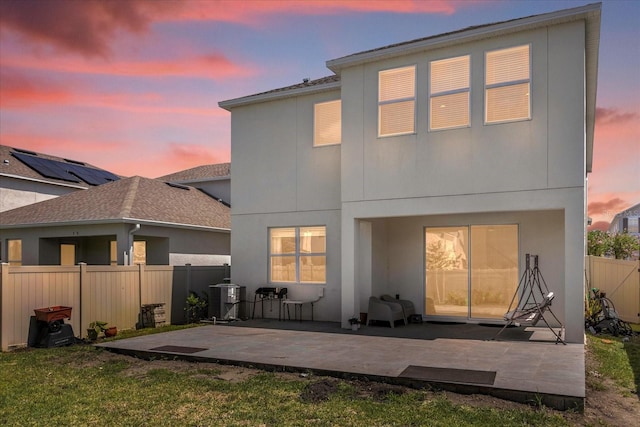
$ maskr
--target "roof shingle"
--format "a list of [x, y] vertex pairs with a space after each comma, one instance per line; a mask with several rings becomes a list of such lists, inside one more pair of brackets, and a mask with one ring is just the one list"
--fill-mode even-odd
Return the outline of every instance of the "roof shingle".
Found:
[[126, 219], [142, 220], [190, 226], [230, 229], [230, 209], [196, 188], [185, 186], [175, 187], [158, 180], [135, 176], [114, 182], [71, 193], [55, 198], [3, 212], [0, 218], [0, 227], [24, 225], [53, 225], [57, 223], [100, 222], [114, 222]]

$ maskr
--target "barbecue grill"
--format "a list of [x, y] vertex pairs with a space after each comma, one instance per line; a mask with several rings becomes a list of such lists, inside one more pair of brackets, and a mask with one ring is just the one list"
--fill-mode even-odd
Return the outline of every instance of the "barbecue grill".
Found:
[[64, 306], [52, 306], [33, 310], [36, 316], [31, 316], [28, 341], [29, 347], [43, 347], [47, 348], [64, 346], [73, 344], [75, 339], [71, 324], [65, 323], [65, 319], [71, 319], [72, 308]]

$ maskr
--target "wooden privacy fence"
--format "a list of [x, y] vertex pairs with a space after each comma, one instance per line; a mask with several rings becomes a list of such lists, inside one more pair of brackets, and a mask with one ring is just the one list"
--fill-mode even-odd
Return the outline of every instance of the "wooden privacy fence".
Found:
[[640, 323], [640, 261], [628, 261], [592, 256], [587, 257], [586, 269], [588, 284], [590, 288], [597, 288], [606, 293], [606, 296], [612, 301], [619, 316], [622, 320], [633, 323]]
[[165, 303], [166, 323], [171, 323], [171, 314], [173, 270], [173, 266], [89, 266], [82, 264], [75, 266], [13, 266], [3, 263], [0, 267], [0, 343], [2, 352], [12, 348], [26, 345], [28, 336], [30, 317], [34, 315], [34, 309], [55, 306], [72, 306], [71, 324], [77, 337], [86, 337], [86, 330], [90, 322], [97, 320], [108, 322], [110, 326], [116, 326], [120, 329], [134, 329], [138, 322], [142, 304]]

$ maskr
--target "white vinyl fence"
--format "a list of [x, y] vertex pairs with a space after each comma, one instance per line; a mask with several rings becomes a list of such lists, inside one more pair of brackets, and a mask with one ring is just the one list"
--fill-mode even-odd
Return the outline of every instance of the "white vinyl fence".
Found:
[[171, 315], [173, 266], [89, 266], [82, 264], [75, 266], [13, 266], [3, 263], [0, 267], [0, 343], [2, 351], [26, 345], [28, 336], [30, 319], [36, 309], [54, 306], [72, 306], [71, 323], [75, 336], [86, 337], [86, 330], [90, 322], [98, 320], [107, 322], [111, 326], [117, 326], [119, 330], [133, 329], [139, 321], [141, 304], [165, 303], [166, 322], [171, 324]]
[[619, 316], [623, 320], [632, 323], [640, 323], [640, 261], [628, 261], [592, 256], [588, 256], [586, 264], [587, 281], [590, 288], [598, 288], [601, 292], [605, 292], [607, 297], [612, 301]]

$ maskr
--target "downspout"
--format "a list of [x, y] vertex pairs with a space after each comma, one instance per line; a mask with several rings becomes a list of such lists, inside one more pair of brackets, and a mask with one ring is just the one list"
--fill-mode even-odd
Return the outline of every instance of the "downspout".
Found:
[[128, 240], [129, 254], [128, 265], [133, 265], [133, 245], [134, 239], [133, 234], [140, 230], [141, 227], [140, 224], [135, 224], [135, 225], [128, 233]]

